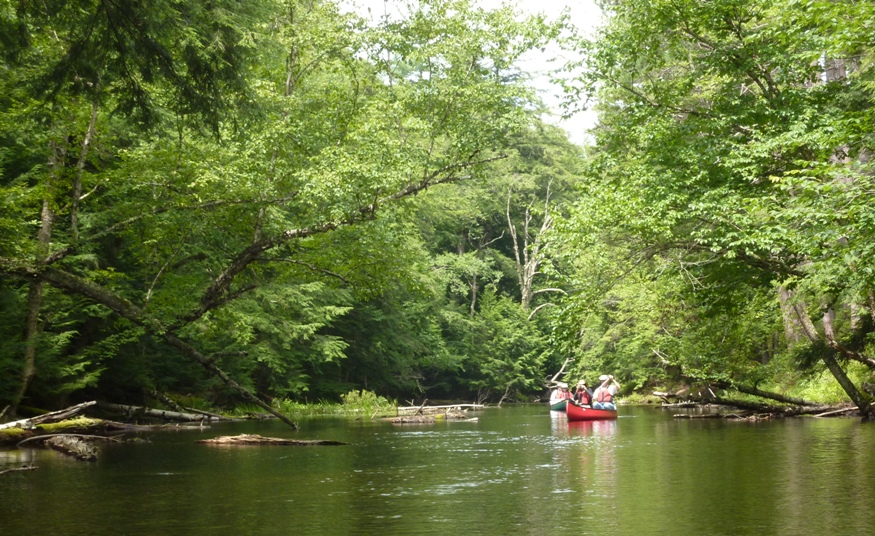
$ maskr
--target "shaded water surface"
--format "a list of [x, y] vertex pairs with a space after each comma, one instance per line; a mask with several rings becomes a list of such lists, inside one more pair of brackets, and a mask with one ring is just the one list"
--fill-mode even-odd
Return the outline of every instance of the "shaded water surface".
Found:
[[[28, 462], [40, 466], [37, 471], [0, 475], [0, 534], [158, 535], [245, 534], [451, 534], [545, 534], [559, 530], [580, 534], [645, 535], [775, 535], [872, 534], [875, 526], [875, 424], [863, 424], [855, 419], [800, 419], [755, 423], [676, 419], [658, 408], [621, 407], [619, 420], [572, 424], [542, 404], [478, 411], [478, 421], [406, 426], [336, 419], [302, 420], [300, 432], [292, 432], [277, 422], [218, 425], [206, 430], [151, 434], [147, 443], [104, 446], [96, 463], [74, 462], [48, 450], [0, 451], [0, 469]], [[214, 447], [193, 443], [197, 439], [240, 433], [345, 441], [349, 445], [314, 447]]]

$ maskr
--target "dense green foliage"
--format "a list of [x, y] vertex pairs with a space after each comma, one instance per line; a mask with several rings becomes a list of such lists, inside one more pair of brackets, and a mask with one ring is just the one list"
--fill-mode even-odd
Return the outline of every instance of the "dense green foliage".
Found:
[[[328, 0], [268, 0], [245, 2], [0, 2], [2, 46], [0, 89], [0, 406], [56, 406], [85, 396], [140, 403], [151, 392], [198, 396], [217, 404], [262, 403], [262, 399], [331, 400], [358, 388], [393, 397], [521, 397], [538, 390], [549, 355], [544, 325], [531, 324], [522, 306], [507, 222], [519, 222], [550, 181], [566, 191], [579, 163], [577, 150], [556, 131], [537, 122], [538, 101], [515, 64], [522, 54], [554, 37], [560, 28], [539, 17], [525, 19], [511, 9], [483, 10], [464, 0], [425, 0], [404, 5], [401, 15], [369, 23]], [[545, 132], [553, 149], [527, 150]], [[549, 160], [566, 161], [566, 168], [556, 172]]]
[[875, 312], [872, 254], [872, 202], [873, 96], [871, 83], [875, 17], [871, 3], [851, 1], [745, 0], [691, 1], [605, 1], [608, 23], [592, 42], [584, 42], [586, 75], [579, 79], [578, 90], [598, 96], [600, 121], [580, 200], [561, 226], [559, 255], [576, 268], [568, 283], [581, 290], [564, 304], [560, 322], [567, 348], [581, 356], [578, 366], [616, 369], [639, 385], [652, 380], [684, 378], [750, 385], [764, 382], [781, 391], [799, 382], [799, 363], [809, 372], [830, 371], [845, 392], [861, 409], [869, 406], [869, 396], [858, 389], [862, 381], [872, 381], [872, 316]]
[[[569, 40], [562, 23], [523, 17], [508, 7], [487, 11], [466, 0], [423, 0], [404, 3], [376, 21], [361, 18], [332, 0], [83, 2], [0, 2], [0, 407], [48, 407], [91, 396], [136, 404], [165, 394], [222, 405], [298, 408], [303, 403], [333, 404], [348, 392], [402, 401], [462, 398], [484, 401], [527, 400], [543, 394], [543, 382], [571, 356], [571, 379], [612, 372], [628, 390], [674, 383], [761, 387], [784, 393], [806, 388], [823, 401], [847, 398], [869, 411], [875, 362], [875, 274], [872, 166], [875, 86], [875, 7], [853, 0], [614, 0], [602, 2], [607, 22], [592, 40]], [[540, 122], [541, 103], [516, 65], [526, 52], [561, 38], [581, 60], [568, 64], [572, 107], [588, 96], [598, 103], [599, 121], [586, 155], [558, 129]]]

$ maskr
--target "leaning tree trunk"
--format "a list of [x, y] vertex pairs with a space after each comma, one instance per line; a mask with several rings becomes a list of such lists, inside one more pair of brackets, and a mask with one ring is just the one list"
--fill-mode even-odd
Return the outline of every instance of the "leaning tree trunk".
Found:
[[852, 401], [859, 409], [862, 415], [868, 418], [875, 417], [875, 408], [870, 403], [867, 398], [852, 382], [836, 359], [837, 348], [834, 334], [832, 328], [832, 317], [834, 313], [830, 309], [824, 316], [824, 326], [828, 336], [826, 341], [823, 340], [807, 313], [801, 305], [795, 304], [794, 309], [808, 339], [815, 343], [826, 343], [826, 350], [822, 356], [823, 362]]
[[197, 350], [195, 347], [176, 336], [173, 330], [163, 325], [131, 302], [107, 289], [72, 274], [49, 267], [43, 270], [41, 277], [56, 287], [84, 296], [111, 309], [124, 318], [145, 328], [151, 335], [161, 339], [178, 350], [185, 356], [197, 362], [209, 372], [248, 400], [274, 415], [294, 429], [298, 429], [297, 424], [262, 400], [254, 394], [231, 378], [215, 364], [215, 360]]

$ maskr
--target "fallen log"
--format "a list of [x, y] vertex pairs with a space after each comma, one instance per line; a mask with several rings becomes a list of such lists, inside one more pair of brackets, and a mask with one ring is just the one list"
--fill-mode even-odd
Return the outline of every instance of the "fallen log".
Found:
[[447, 410], [445, 414], [448, 420], [462, 420], [467, 418], [467, 410], [463, 410], [458, 408], [453, 408]]
[[677, 414], [673, 415], [674, 418], [679, 419], [720, 419], [725, 418], [728, 416], [720, 413], [712, 413], [710, 414]]
[[97, 461], [97, 452], [95, 448], [77, 437], [65, 435], [58, 435], [50, 438], [45, 442], [46, 445], [66, 455], [71, 456], [80, 461]]
[[848, 407], [842, 408], [824, 412], [812, 415], [813, 417], [817, 417], [819, 418], [838, 414], [854, 412], [860, 410], [855, 406], [850, 406]]
[[0, 470], [0, 475], [1, 475], [13, 472], [28, 471], [36, 470], [39, 467], [29, 464], [18, 467]]
[[68, 418], [76, 415], [88, 408], [96, 404], [96, 401], [89, 401], [57, 411], [47, 413], [34, 417], [11, 422], [0, 425], [0, 430], [10, 428], [16, 427], [24, 429], [31, 429], [36, 426], [42, 424], [61, 421]]
[[400, 416], [388, 418], [386, 420], [395, 424], [426, 424], [435, 423], [438, 418], [434, 415], [410, 415], [408, 416]]
[[122, 405], [105, 402], [100, 402], [99, 407], [103, 410], [124, 415], [129, 418], [138, 417], [145, 417], [164, 420], [196, 422], [207, 420], [215, 420], [214, 416], [197, 413], [186, 413], [175, 411], [170, 411], [137, 406]]
[[732, 407], [744, 410], [760, 413], [785, 413], [786, 408], [782, 407], [773, 406], [766, 404], [760, 404], [723, 398], [718, 396], [713, 396], [708, 398], [694, 398], [691, 400], [696, 400], [703, 404], [709, 404]]
[[444, 413], [446, 410], [455, 408], [482, 409], [486, 406], [482, 404], [469, 404], [464, 404], [441, 405], [437, 406], [418, 406], [400, 407], [396, 408], [399, 414], [412, 413], [417, 413], [421, 411], [423, 413]]
[[256, 434], [242, 434], [235, 436], [220, 436], [215, 438], [199, 440], [195, 442], [213, 445], [231, 446], [278, 445], [303, 446], [342, 445], [346, 445], [346, 443], [330, 440], [300, 440], [280, 438], [266, 437]]
[[799, 398], [791, 397], [778, 393], [763, 391], [755, 387], [750, 387], [742, 385], [734, 384], [727, 382], [718, 382], [714, 384], [722, 389], [734, 389], [740, 392], [761, 398], [769, 399], [788, 404], [800, 406], [820, 406], [820, 403]]
[[74, 437], [83, 440], [106, 441], [121, 442], [118, 438], [106, 436], [79, 434], [49, 434], [45, 435], [40, 435], [27, 438], [19, 442], [16, 446], [20, 448], [25, 443], [40, 441], [47, 441], [52, 438], [57, 437]]
[[[223, 415], [198, 409], [193, 408], [183, 407], [184, 410], [191, 413], [204, 415], [213, 418], [217, 420], [232, 421], [240, 421], [244, 419], [230, 417]], [[275, 417], [273, 415], [269, 415], [270, 419]]]

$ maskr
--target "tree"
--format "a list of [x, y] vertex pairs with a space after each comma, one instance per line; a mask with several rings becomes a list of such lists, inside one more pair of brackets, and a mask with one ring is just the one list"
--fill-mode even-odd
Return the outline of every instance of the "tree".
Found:
[[[12, 23], [45, 41], [64, 30], [70, 44], [46, 62], [37, 46], [20, 48], [32, 55], [13, 66], [16, 77], [25, 78], [45, 66], [53, 100], [88, 118], [94, 109], [119, 110], [91, 124], [79, 118], [79, 137], [61, 134], [39, 144], [38, 118], [28, 112], [48, 100], [35, 83], [4, 103], [4, 140], [17, 139], [16, 152], [4, 168], [4, 200], [16, 209], [5, 214], [3, 225], [16, 231], [0, 243], [0, 271], [18, 284], [45, 285], [98, 304], [180, 354], [197, 363], [248, 400], [276, 412], [224, 371], [222, 354], [258, 360], [275, 373], [294, 366], [273, 350], [241, 356], [241, 346], [278, 337], [264, 323], [272, 314], [271, 300], [299, 289], [298, 301], [326, 295], [323, 284], [355, 280], [354, 272], [343, 273], [333, 265], [342, 254], [332, 248], [357, 241], [383, 246], [399, 242], [379, 218], [389, 207], [436, 186], [481, 175], [506, 136], [526, 123], [531, 90], [509, 79], [515, 60], [554, 31], [540, 19], [518, 21], [511, 9], [481, 10], [463, 1], [432, 0], [412, 4], [408, 18], [384, 21], [372, 28], [328, 2], [262, 2], [244, 10], [214, 3], [160, 4], [154, 11], [136, 3], [121, 15], [96, 3], [91, 11], [63, 9], [14, 17]], [[295, 321], [315, 333], [341, 315], [349, 304], [343, 297], [320, 313], [301, 311]], [[51, 241], [25, 225], [43, 205], [43, 229], [51, 229]], [[82, 192], [74, 205], [61, 201], [82, 169]], [[334, 360], [343, 349], [337, 341], [311, 354]], [[86, 90], [76, 69], [86, 70], [96, 87]], [[27, 136], [12, 136], [18, 120], [25, 119]], [[65, 157], [79, 146], [86, 164]], [[225, 339], [215, 337], [217, 326], [233, 326]], [[185, 23], [169, 23], [183, 11]], [[26, 148], [44, 146], [41, 156]]]
[[[872, 406], [842, 369], [838, 354], [853, 358], [834, 322], [829, 311], [860, 303], [872, 285], [862, 276], [867, 262], [859, 246], [869, 241], [867, 223], [848, 229], [847, 207], [865, 222], [869, 211], [860, 204], [871, 175], [868, 168], [870, 96], [863, 91], [865, 71], [855, 71], [853, 58], [872, 45], [863, 20], [871, 20], [871, 7], [854, 2], [815, 2], [805, 9], [796, 1], [721, 1], [704, 3], [654, 0], [649, 2], [612, 2], [605, 5], [611, 20], [595, 42], [584, 45], [591, 54], [583, 86], [598, 94], [601, 109], [586, 198], [565, 229], [591, 247], [616, 248], [618, 253], [597, 272], [608, 290], [630, 273], [658, 280], [684, 281], [687, 289], [677, 295], [678, 311], [696, 311], [686, 318], [700, 335], [712, 311], [735, 324], [742, 310], [749, 316], [733, 340], [744, 341], [754, 332], [763, 345], [746, 348], [747, 361], [762, 361], [762, 348], [779, 313], [778, 288], [793, 289], [795, 308], [813, 342], [824, 339], [833, 350], [822, 354], [822, 361], [864, 413]], [[705, 336], [679, 363], [692, 364], [698, 355], [713, 354], [713, 370], [744, 380], [712, 336]], [[809, 315], [824, 306], [823, 336], [818, 333]], [[571, 309], [582, 307], [583, 295], [577, 295]], [[599, 296], [590, 281], [587, 296]], [[757, 303], [756, 311], [743, 305]]]

